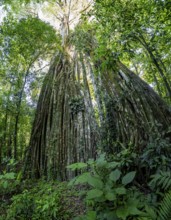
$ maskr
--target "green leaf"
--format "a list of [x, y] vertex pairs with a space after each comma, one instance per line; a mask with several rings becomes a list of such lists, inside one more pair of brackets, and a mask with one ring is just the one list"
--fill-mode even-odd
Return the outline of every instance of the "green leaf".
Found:
[[122, 179], [122, 184], [125, 185], [126, 185], [132, 182], [135, 177], [136, 173], [136, 171], [134, 171], [127, 173]]
[[133, 207], [128, 207], [129, 211], [129, 214], [132, 215], [142, 215], [144, 213], [142, 212], [139, 210], [137, 209], [139, 208]]
[[93, 189], [87, 192], [87, 199], [93, 199], [101, 197], [103, 195], [103, 191], [98, 189]]
[[90, 175], [89, 179], [88, 180], [88, 184], [94, 187], [95, 188], [101, 189], [105, 186], [104, 185], [100, 178], [96, 177], [94, 177]]
[[114, 181], [115, 182], [119, 179], [121, 175], [121, 171], [117, 169], [115, 171], [111, 172], [109, 176], [110, 180]]
[[67, 168], [73, 170], [71, 171], [75, 171], [77, 169], [82, 169], [87, 167], [87, 163], [83, 163], [82, 162], [78, 163], [75, 163], [67, 166]]
[[104, 216], [103, 215], [104, 219], [111, 220], [119, 220], [116, 215], [116, 212], [114, 211], [105, 211]]
[[86, 216], [86, 220], [96, 220], [96, 211], [88, 211]]
[[99, 167], [106, 167], [108, 163], [107, 162], [105, 158], [106, 156], [105, 152], [104, 154], [99, 155], [101, 156], [96, 160], [96, 165]]
[[5, 190], [8, 186], [8, 181], [4, 181], [3, 183], [3, 187]]
[[42, 208], [41, 206], [42, 211], [48, 210], [49, 208], [49, 204], [48, 203], [44, 205], [43, 206]]
[[126, 194], [126, 189], [123, 187], [118, 187], [120, 188], [116, 188], [115, 191], [118, 195], [122, 195]]
[[95, 163], [94, 159], [89, 159], [87, 162], [87, 164], [91, 166]]
[[75, 183], [73, 184], [77, 184], [88, 183], [88, 182], [91, 177], [91, 176], [89, 172], [87, 172], [80, 175], [81, 176], [76, 177]]
[[113, 181], [108, 178], [108, 180], [106, 180], [105, 184], [105, 188], [108, 192], [109, 191], [113, 188], [114, 183], [113, 185]]
[[10, 173], [6, 173], [4, 176], [5, 179], [15, 179], [15, 173], [11, 172]]
[[138, 209], [139, 204], [139, 200], [135, 198], [131, 198], [129, 199], [128, 200], [126, 206], [128, 210], [128, 213], [131, 215], [140, 215], [138, 216], [143, 215], [144, 215], [144, 213]]
[[145, 210], [150, 217], [154, 220], [155, 219], [157, 219], [156, 212], [150, 207], [146, 205], [145, 208]]
[[110, 201], [115, 201], [116, 200], [116, 196], [115, 192], [108, 192], [107, 194], [106, 192], [105, 198]]
[[127, 220], [126, 219], [129, 215], [128, 211], [126, 207], [118, 207], [118, 209], [116, 211], [117, 216], [123, 220]]
[[4, 175], [0, 175], [0, 180], [4, 178]]
[[119, 162], [110, 162], [107, 164], [107, 168], [113, 168], [113, 169], [117, 167], [119, 164]]
[[75, 184], [77, 177], [74, 177], [76, 178], [71, 179], [68, 184], [69, 187], [75, 185]]

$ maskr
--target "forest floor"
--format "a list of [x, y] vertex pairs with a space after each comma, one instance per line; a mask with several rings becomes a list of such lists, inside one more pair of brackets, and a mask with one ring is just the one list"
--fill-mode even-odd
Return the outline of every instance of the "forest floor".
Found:
[[[44, 219], [49, 220], [53, 219], [64, 220], [69, 220], [73, 219], [77, 216], [85, 214], [85, 205], [83, 199], [83, 197], [79, 195], [79, 187], [75, 188], [69, 188], [67, 182], [59, 182], [55, 181], [47, 182], [43, 180], [25, 180], [23, 181], [9, 180], [4, 182], [0, 180], [0, 220], [24, 219], [27, 220], [36, 219], [42, 220]], [[32, 213], [34, 217], [31, 217]]]

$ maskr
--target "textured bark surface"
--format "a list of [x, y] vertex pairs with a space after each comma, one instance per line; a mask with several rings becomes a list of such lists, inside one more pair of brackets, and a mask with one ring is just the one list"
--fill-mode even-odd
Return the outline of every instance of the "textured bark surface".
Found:
[[80, 161], [86, 161], [90, 158], [95, 158], [96, 151], [95, 151], [97, 131], [96, 127], [97, 125], [93, 111], [88, 83], [84, 64], [79, 62], [79, 60], [70, 62], [67, 57], [61, 54], [58, 54], [53, 63], [46, 78], [45, 78], [43, 87], [40, 96], [32, 132], [28, 157], [28, 166], [34, 176], [39, 177], [44, 175], [50, 178], [57, 178], [61, 180], [67, 179], [70, 175], [66, 168], [67, 165]]
[[119, 62], [116, 62], [109, 71], [105, 70], [107, 71], [103, 74], [102, 80], [103, 79], [104, 90], [107, 94], [107, 102], [105, 102], [106, 110], [106, 115], [108, 123], [107, 129], [107, 134], [105, 134], [108, 139], [106, 146], [110, 153], [115, 151], [112, 148], [112, 142], [118, 142], [122, 143], [126, 146], [130, 145], [130, 144], [134, 146], [135, 150], [141, 152], [148, 142], [151, 136], [155, 134], [159, 134], [162, 132], [167, 132], [171, 123], [171, 112], [169, 108], [165, 103], [150, 86], [139, 77], [127, 68], [126, 66]]
[[116, 143], [122, 143], [126, 146], [132, 144], [137, 152], [141, 152], [149, 140], [151, 134], [167, 130], [171, 122], [171, 112], [167, 106], [149, 85], [128, 69], [122, 63], [114, 61], [109, 68], [103, 69], [91, 63], [88, 57], [75, 53], [72, 58], [67, 55], [59, 53], [55, 58], [52, 64], [48, 74], [45, 78], [39, 100], [31, 137], [30, 146], [27, 157], [27, 165], [26, 169], [35, 177], [40, 177], [44, 176], [61, 180], [67, 180], [77, 173], [70, 173], [66, 168], [67, 165], [78, 162], [84, 162], [91, 158], [95, 158], [97, 149], [99, 146], [105, 151], [111, 153], [115, 153], [116, 149]]

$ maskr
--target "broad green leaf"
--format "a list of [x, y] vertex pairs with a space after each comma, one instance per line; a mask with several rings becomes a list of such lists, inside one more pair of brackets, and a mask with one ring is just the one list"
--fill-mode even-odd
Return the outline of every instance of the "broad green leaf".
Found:
[[116, 211], [117, 216], [123, 220], [126, 220], [129, 215], [128, 211], [126, 207], [118, 207]]
[[122, 179], [122, 184], [125, 185], [126, 185], [132, 182], [135, 177], [136, 173], [136, 171], [134, 171], [127, 173]]
[[67, 166], [67, 168], [73, 170], [71, 171], [75, 171], [77, 169], [82, 169], [87, 167], [87, 163], [83, 163], [82, 162], [78, 163], [75, 163]]
[[128, 207], [128, 211], [130, 215], [141, 215], [144, 213], [140, 211], [140, 209], [139, 211], [137, 207]]
[[68, 184], [69, 187], [74, 185], [76, 181], [77, 177], [76, 177], [72, 179], [71, 179]]
[[43, 206], [42, 208], [41, 206], [42, 211], [48, 210], [49, 208], [49, 204], [48, 203], [44, 205]]
[[123, 187], [118, 187], [120, 188], [116, 188], [115, 191], [117, 194], [122, 195], [126, 194], [126, 189]]
[[143, 212], [138, 209], [139, 201], [139, 200], [135, 198], [131, 198], [129, 199], [128, 200], [126, 206], [130, 215], [140, 215], [145, 214]]
[[117, 169], [115, 171], [111, 172], [109, 176], [110, 180], [114, 181], [115, 182], [119, 179], [121, 175], [121, 171]]
[[93, 199], [101, 197], [103, 195], [103, 191], [98, 189], [93, 189], [87, 192], [87, 199]]
[[107, 194], [106, 192], [105, 198], [110, 201], [115, 201], [116, 200], [116, 196], [115, 192], [108, 192]]
[[114, 183], [113, 185], [113, 181], [108, 178], [108, 179], [105, 183], [105, 190], [107, 191], [111, 191], [111, 188], [112, 190]]
[[119, 220], [116, 215], [116, 212], [114, 211], [107, 211], [105, 212], [103, 217], [105, 218], [103, 219], [112, 220]]
[[89, 172], [87, 172], [80, 175], [81, 176], [76, 177], [75, 184], [77, 184], [88, 183], [88, 181], [91, 177], [91, 176]]
[[11, 172], [12, 173], [6, 173], [4, 176], [5, 179], [15, 179], [15, 173]]
[[107, 168], [113, 168], [113, 169], [117, 167], [119, 164], [119, 162], [110, 162], [107, 164]]
[[8, 186], [8, 181], [4, 181], [3, 184], [3, 188], [5, 188], [5, 190]]
[[100, 178], [96, 177], [94, 177], [90, 175], [89, 179], [88, 180], [88, 184], [94, 187], [95, 188], [102, 189], [104, 185]]
[[4, 175], [0, 175], [0, 180], [4, 178]]

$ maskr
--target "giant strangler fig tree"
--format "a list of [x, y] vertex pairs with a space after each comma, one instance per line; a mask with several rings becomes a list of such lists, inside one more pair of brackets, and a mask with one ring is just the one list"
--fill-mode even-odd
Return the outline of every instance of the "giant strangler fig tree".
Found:
[[38, 177], [45, 176], [48, 178], [56, 178], [64, 181], [72, 176], [67, 170], [66, 166], [72, 163], [86, 161], [90, 158], [95, 158], [97, 153], [97, 148], [101, 145], [103, 149], [110, 153], [115, 153], [114, 143], [120, 142], [126, 145], [132, 143], [135, 147], [135, 151], [140, 152], [145, 147], [151, 134], [163, 130], [167, 130], [171, 122], [171, 113], [168, 107], [154, 91], [151, 87], [131, 71], [123, 64], [119, 60], [115, 58], [110, 50], [104, 50], [104, 56], [97, 56], [96, 51], [100, 43], [96, 37], [96, 33], [87, 28], [86, 30], [75, 31], [73, 27], [81, 25], [81, 14], [93, 6], [90, 1], [67, 0], [67, 1], [56, 1], [59, 12], [56, 16], [60, 22], [61, 46], [51, 62], [51, 66], [47, 75], [44, 80], [38, 103], [32, 130], [30, 144], [27, 154], [26, 171], [30, 171], [32, 176]]

